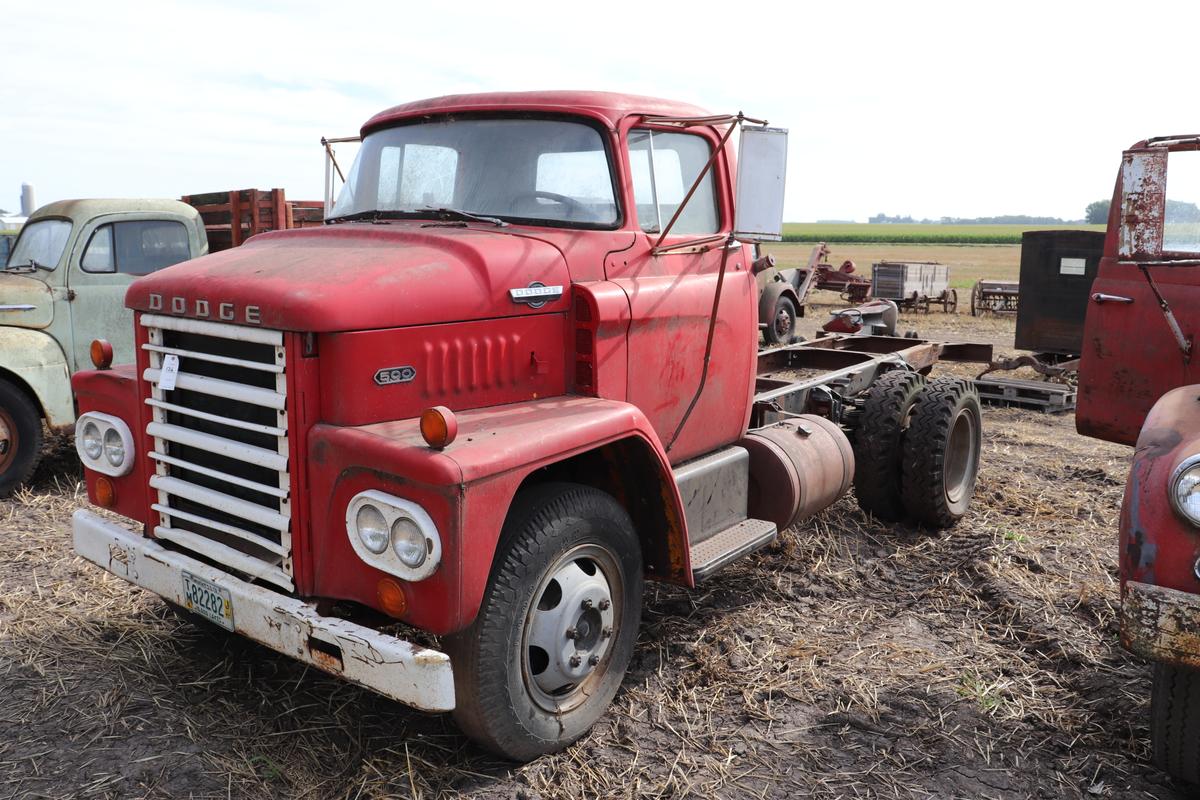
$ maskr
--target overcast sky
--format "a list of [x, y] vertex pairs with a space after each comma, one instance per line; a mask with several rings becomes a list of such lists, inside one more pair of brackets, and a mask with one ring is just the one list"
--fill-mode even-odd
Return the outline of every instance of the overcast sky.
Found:
[[450, 93], [542, 89], [617, 90], [682, 99], [721, 112], [741, 110], [791, 129], [787, 220], [858, 219], [880, 212], [936, 218], [1021, 213], [1079, 219], [1087, 202], [1110, 196], [1122, 148], [1145, 136], [1200, 132], [1195, 40], [1200, 29], [1200, 2], [1110, 8], [1098, 2], [977, 3], [961, 2], [733, 3], [386, 3], [283, 0], [128, 3], [60, 1], [5, 3], [0, 88], [0, 208], [17, 209], [21, 182], [34, 184], [38, 202], [84, 196], [168, 196], [245, 187], [284, 187], [291, 199], [319, 199], [323, 189], [319, 137], [353, 134], [372, 113], [400, 102]]

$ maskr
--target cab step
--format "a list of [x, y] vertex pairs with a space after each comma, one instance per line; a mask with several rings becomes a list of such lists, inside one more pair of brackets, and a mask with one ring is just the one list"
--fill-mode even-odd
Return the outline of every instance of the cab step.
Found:
[[713, 535], [690, 547], [690, 559], [694, 582], [699, 583], [730, 563], [757, 550], [773, 541], [777, 535], [777, 526], [772, 522], [764, 520], [746, 519]]

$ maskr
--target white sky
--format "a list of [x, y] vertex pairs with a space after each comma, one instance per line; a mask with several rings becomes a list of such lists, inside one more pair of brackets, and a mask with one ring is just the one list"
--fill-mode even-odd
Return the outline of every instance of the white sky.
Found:
[[1110, 195], [1122, 148], [1145, 136], [1200, 132], [1195, 41], [1200, 29], [1200, 2], [1113, 7], [1097, 2], [930, 3], [863, 0], [841, 3], [505, 3], [311, 2], [292, 0], [127, 3], [65, 0], [49, 3], [7, 0], [0, 8], [4, 77], [0, 79], [0, 208], [17, 209], [21, 182], [34, 183], [38, 203], [83, 196], [168, 196], [249, 187], [284, 187], [292, 199], [320, 199], [323, 179], [319, 137], [353, 134], [371, 114], [396, 103], [450, 93], [498, 90], [589, 89], [627, 91], [691, 101], [715, 112], [742, 111], [791, 129], [787, 220], [858, 219], [880, 212], [937, 218], [1018, 213], [1080, 218], [1087, 203]]

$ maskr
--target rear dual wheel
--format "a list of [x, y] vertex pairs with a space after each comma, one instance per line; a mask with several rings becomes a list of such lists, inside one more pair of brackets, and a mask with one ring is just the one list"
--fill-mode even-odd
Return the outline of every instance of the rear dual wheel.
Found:
[[523, 762], [564, 748], [585, 734], [609, 706], [623, 679], [633, 652], [641, 611], [642, 567], [639, 540], [627, 513], [611, 496], [587, 486], [559, 483], [535, 487], [518, 498], [505, 527], [481, 610], [470, 628], [445, 640], [454, 668], [456, 691], [455, 719], [464, 732], [482, 746], [506, 758]]

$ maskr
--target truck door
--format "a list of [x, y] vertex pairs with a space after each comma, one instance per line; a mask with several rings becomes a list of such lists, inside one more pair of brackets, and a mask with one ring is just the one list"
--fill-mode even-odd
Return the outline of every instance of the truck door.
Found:
[[[628, 337], [628, 400], [646, 413], [675, 463], [741, 438], [748, 413], [757, 346], [756, 290], [745, 247], [737, 246], [726, 252], [726, 238], [732, 216], [727, 166], [720, 157], [680, 214], [663, 247], [690, 241], [709, 241], [676, 250], [654, 252], [653, 246], [711, 155], [715, 140], [698, 132], [634, 128], [627, 133], [628, 160], [638, 232], [636, 246], [607, 260], [607, 278], [622, 286], [630, 299], [631, 321]], [[708, 331], [721, 262], [727, 257], [710, 364], [703, 391], [677, 439], [671, 442], [701, 382]]]
[[1148, 411], [1164, 392], [1182, 385], [1200, 383], [1200, 360], [1195, 352], [1197, 332], [1200, 328], [1200, 157], [1195, 139], [1188, 143], [1152, 143], [1126, 152], [1115, 201], [1120, 205], [1111, 212], [1105, 254], [1091, 290], [1084, 330], [1077, 416], [1079, 433], [1121, 443], [1134, 444]]
[[96, 338], [106, 338], [113, 346], [115, 364], [131, 363], [135, 360], [133, 315], [124, 305], [125, 292], [134, 279], [193, 257], [194, 242], [189, 227], [182, 218], [150, 214], [103, 216], [89, 222], [79, 237], [71, 260], [69, 277], [71, 326], [71, 341], [63, 343], [73, 371], [90, 366], [89, 344]]

